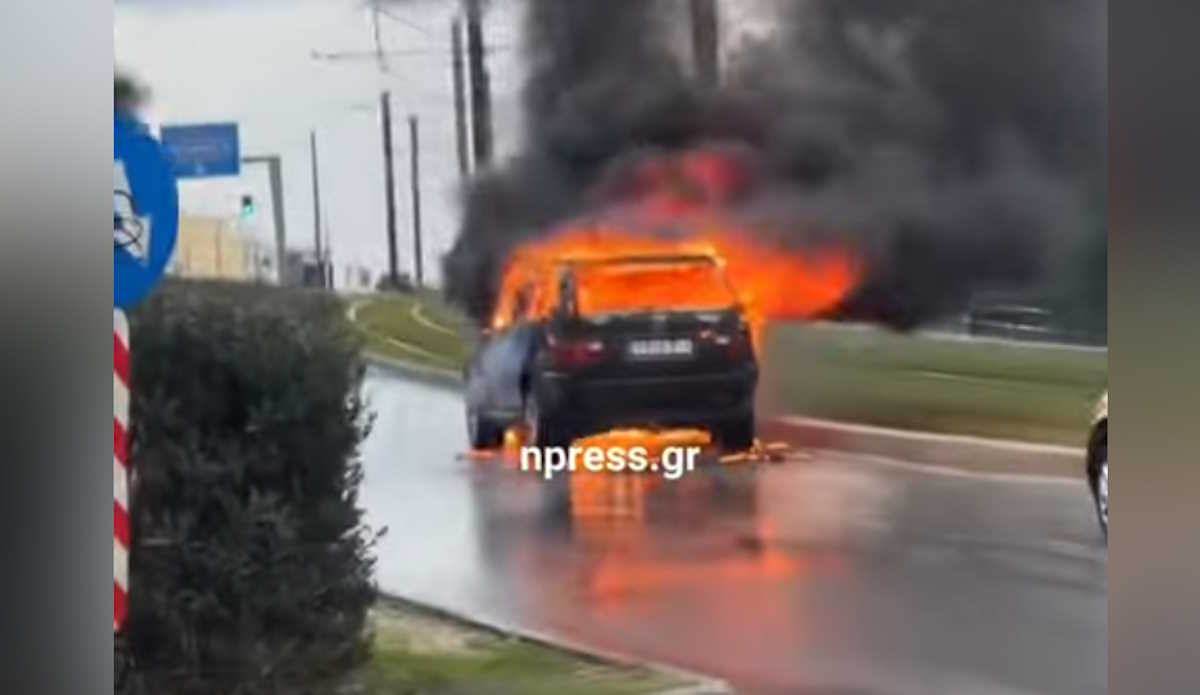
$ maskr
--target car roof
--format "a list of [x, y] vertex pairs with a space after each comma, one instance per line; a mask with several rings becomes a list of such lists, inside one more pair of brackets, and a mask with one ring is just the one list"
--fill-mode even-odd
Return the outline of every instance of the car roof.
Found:
[[657, 255], [635, 255], [608, 257], [591, 257], [585, 256], [573, 258], [567, 257], [556, 259], [555, 264], [561, 267], [566, 266], [589, 266], [655, 264], [695, 264], [718, 265], [717, 258], [711, 255], [699, 254], [661, 254]]

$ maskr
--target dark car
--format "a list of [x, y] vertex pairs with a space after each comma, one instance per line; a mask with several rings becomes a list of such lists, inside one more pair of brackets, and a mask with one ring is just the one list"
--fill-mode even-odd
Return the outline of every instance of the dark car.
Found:
[[[507, 427], [524, 422], [530, 443], [537, 446], [565, 445], [576, 438], [618, 427], [702, 427], [729, 450], [749, 448], [754, 438], [754, 395], [758, 372], [749, 326], [719, 261], [709, 256], [642, 257], [556, 262], [548, 271], [553, 292], [544, 309], [515, 317], [505, 329], [487, 335], [466, 369], [468, 429], [472, 445], [480, 448], [498, 445]], [[521, 301], [518, 311], [526, 311], [534, 302]]]
[[1089, 433], [1086, 457], [1086, 474], [1100, 528], [1107, 540], [1108, 535], [1109, 517], [1109, 475], [1107, 438], [1108, 420], [1108, 395], [1106, 391], [1096, 407]]
[[1049, 341], [1060, 337], [1060, 331], [1055, 324], [1053, 316], [1049, 310], [1039, 306], [1015, 304], [996, 304], [992, 305], [973, 306], [969, 311], [966, 318], [967, 330], [970, 335], [1005, 338], [1016, 340], [1041, 341]]

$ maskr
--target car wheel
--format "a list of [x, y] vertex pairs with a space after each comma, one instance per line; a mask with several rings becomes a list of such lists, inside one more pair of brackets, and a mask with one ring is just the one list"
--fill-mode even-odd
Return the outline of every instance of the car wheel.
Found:
[[753, 412], [743, 417], [724, 423], [717, 432], [718, 441], [724, 449], [731, 452], [748, 450], [753, 446], [755, 433], [755, 424]]
[[494, 448], [502, 442], [503, 432], [497, 425], [482, 415], [475, 409], [469, 408], [466, 415], [467, 429], [471, 447], [477, 449], [483, 449]]
[[1109, 469], [1106, 442], [1098, 447], [1095, 478], [1093, 485], [1093, 496], [1097, 518], [1104, 536], [1108, 538], [1109, 514]]
[[563, 446], [564, 434], [561, 429], [541, 406], [534, 391], [530, 390], [524, 398], [524, 420], [526, 427], [526, 440], [530, 445], [540, 447], [548, 447]]
[[1095, 510], [1100, 527], [1106, 540], [1108, 536], [1109, 516], [1109, 469], [1107, 451], [1107, 435], [1106, 428], [1102, 424], [1103, 429], [1098, 429], [1094, 436], [1094, 440], [1089, 452], [1089, 479]]

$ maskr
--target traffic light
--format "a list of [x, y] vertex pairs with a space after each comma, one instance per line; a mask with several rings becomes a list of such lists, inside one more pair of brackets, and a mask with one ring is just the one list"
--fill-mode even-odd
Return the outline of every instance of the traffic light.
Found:
[[246, 194], [241, 196], [241, 203], [240, 216], [242, 220], [247, 220], [253, 217], [256, 211], [255, 201], [251, 195]]

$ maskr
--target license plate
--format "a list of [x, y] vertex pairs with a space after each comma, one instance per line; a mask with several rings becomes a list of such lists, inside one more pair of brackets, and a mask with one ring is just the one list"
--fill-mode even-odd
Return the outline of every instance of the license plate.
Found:
[[692, 340], [684, 338], [676, 339], [662, 338], [664, 339], [645, 339], [633, 340], [628, 343], [627, 350], [628, 356], [633, 359], [690, 358], [693, 354], [694, 348]]

